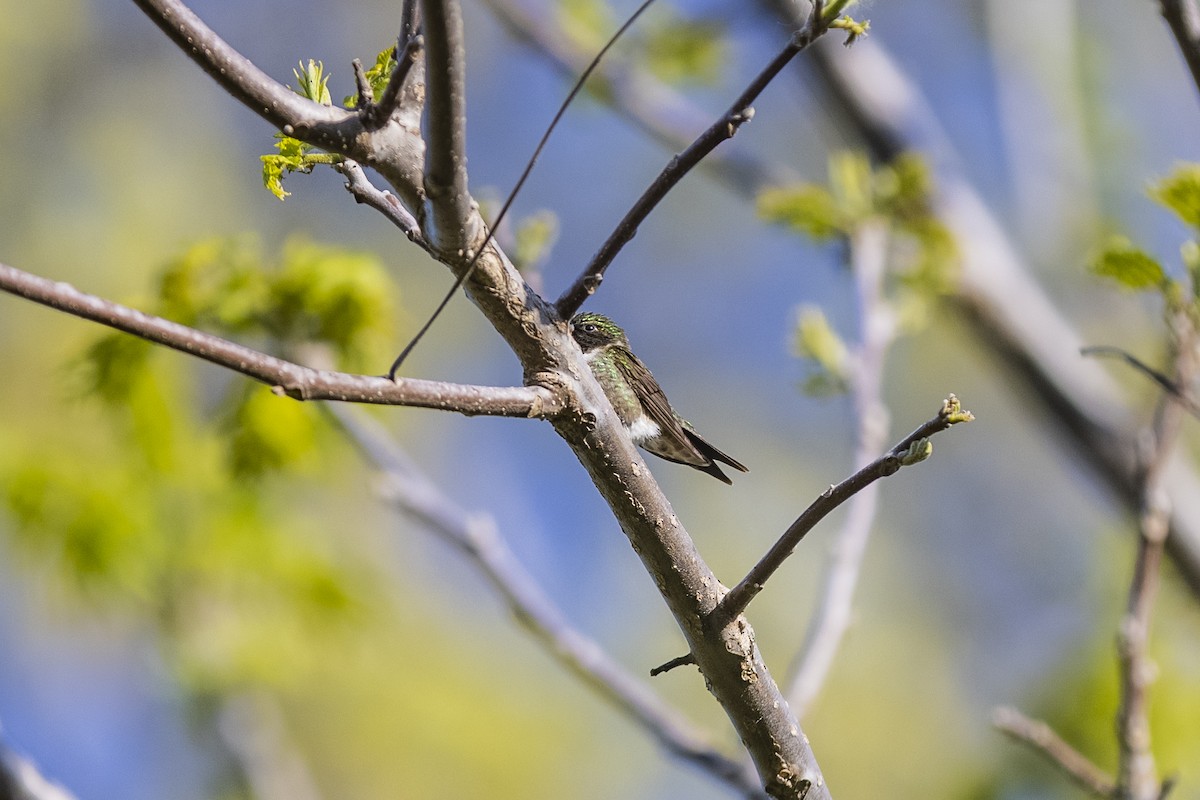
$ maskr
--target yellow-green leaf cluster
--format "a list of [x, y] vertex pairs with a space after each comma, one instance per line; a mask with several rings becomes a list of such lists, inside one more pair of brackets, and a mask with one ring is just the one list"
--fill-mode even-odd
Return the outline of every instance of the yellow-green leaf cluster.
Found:
[[[365, 70], [365, 76], [372, 91], [372, 96], [374, 100], [378, 101], [388, 83], [397, 63], [396, 47], [392, 46], [377, 54], [374, 64]], [[349, 95], [344, 98], [343, 105], [348, 108], [357, 108], [358, 95]]]
[[1157, 260], [1124, 237], [1112, 237], [1092, 260], [1089, 268], [1095, 275], [1113, 280], [1123, 288], [1139, 291], [1150, 289], [1161, 289], [1167, 280], [1167, 275]]
[[802, 387], [806, 394], [814, 396], [827, 396], [845, 393], [848, 387], [849, 351], [842, 339], [834, 330], [821, 310], [814, 306], [803, 306], [798, 310], [793, 339], [793, 351], [796, 356], [807, 360], [812, 368]]
[[1186, 224], [1200, 232], [1200, 164], [1183, 164], [1177, 166], [1171, 174], [1151, 186], [1148, 193], [1151, 197], [1172, 211]]

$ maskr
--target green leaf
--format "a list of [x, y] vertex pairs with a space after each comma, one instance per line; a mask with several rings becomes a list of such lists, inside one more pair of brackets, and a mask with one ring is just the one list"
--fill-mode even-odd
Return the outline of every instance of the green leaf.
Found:
[[285, 174], [295, 171], [310, 172], [313, 164], [308, 157], [311, 146], [297, 139], [280, 134], [276, 134], [277, 141], [275, 146], [279, 153], [260, 156], [263, 167], [263, 185], [282, 201], [291, 194], [283, 188], [282, 181]]
[[814, 305], [799, 308], [793, 342], [793, 351], [796, 356], [810, 360], [815, 368], [805, 381], [805, 393], [822, 396], [845, 393], [848, 385], [847, 372], [849, 361], [849, 352], [841, 337], [833, 330], [823, 312]]
[[1134, 290], [1142, 290], [1162, 287], [1166, 281], [1166, 275], [1161, 265], [1149, 254], [1133, 245], [1129, 240], [1123, 237], [1114, 237], [1105, 245], [1103, 249], [1090, 265], [1090, 270], [1096, 275], [1114, 280], [1123, 287]]
[[846, 230], [844, 217], [837, 201], [827, 188], [814, 184], [802, 184], [793, 187], [768, 189], [760, 193], [757, 200], [758, 214], [767, 221], [784, 224], [818, 241], [826, 241], [845, 234]]
[[[367, 81], [371, 88], [373, 99], [378, 101], [388, 83], [396, 65], [396, 47], [392, 46], [378, 53], [374, 65], [364, 71]], [[355, 95], [346, 96], [343, 101], [343, 105], [348, 108], [356, 108], [359, 96]]]
[[640, 52], [644, 53], [648, 70], [664, 82], [677, 85], [710, 85], [716, 82], [729, 60], [726, 44], [721, 34], [724, 29], [722, 24], [704, 20], [699, 21], [683, 19], [671, 13], [666, 19], [656, 18], [653, 27], [646, 36]]
[[557, 239], [559, 231], [558, 218], [553, 212], [543, 210], [522, 220], [515, 233], [515, 246], [513, 254], [513, 260], [518, 269], [522, 271], [535, 267], [546, 258]]
[[1182, 164], [1177, 166], [1171, 174], [1157, 183], [1152, 185], [1148, 191], [1149, 196], [1171, 210], [1186, 224], [1200, 231], [1200, 164]]
[[265, 387], [253, 385], [243, 393], [229, 420], [228, 461], [233, 476], [241, 478], [259, 478], [268, 473], [297, 465], [314, 452], [315, 430], [314, 408], [287, 398], [278, 397]]
[[292, 70], [299, 84], [297, 93], [313, 101], [323, 105], [333, 105], [327, 84], [330, 77], [324, 73], [323, 63], [309, 59], [307, 65], [300, 61], [299, 68]]

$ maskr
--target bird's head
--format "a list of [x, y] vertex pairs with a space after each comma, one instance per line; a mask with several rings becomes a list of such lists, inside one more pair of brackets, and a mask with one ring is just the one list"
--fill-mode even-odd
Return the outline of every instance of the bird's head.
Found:
[[592, 312], [582, 312], [573, 317], [570, 324], [572, 336], [580, 347], [585, 353], [611, 345], [618, 345], [628, 348], [628, 341], [624, 332], [619, 326], [606, 316]]

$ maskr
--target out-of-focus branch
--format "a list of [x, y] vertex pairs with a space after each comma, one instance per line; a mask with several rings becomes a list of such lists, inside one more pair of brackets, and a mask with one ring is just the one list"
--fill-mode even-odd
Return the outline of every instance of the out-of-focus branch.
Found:
[[1200, 9], [1195, 0], [1160, 0], [1161, 13], [1167, 22], [1176, 40], [1198, 90], [1200, 90]]
[[[1118, 793], [1133, 800], [1157, 800], [1162, 790], [1150, 745], [1151, 736], [1148, 712], [1148, 689], [1156, 670], [1148, 652], [1149, 633], [1160, 579], [1161, 562], [1169, 529], [1170, 499], [1164, 487], [1165, 472], [1187, 410], [1172, 393], [1165, 393], [1159, 403], [1153, 425], [1144, 438], [1142, 498], [1136, 561], [1125, 613], [1120, 625], [1117, 641], [1121, 701], [1117, 716], [1117, 733], [1119, 749]], [[1190, 386], [1196, 376], [1198, 335], [1187, 312], [1180, 310], [1171, 315], [1171, 341], [1175, 358], [1171, 383], [1177, 386]]]
[[427, 238], [438, 251], [464, 254], [475, 239], [479, 219], [468, 191], [466, 160], [466, 126], [465, 59], [462, 12], [459, 0], [421, 0], [423, 31], [426, 44], [426, 152], [424, 186], [427, 199]]
[[380, 491], [384, 498], [463, 554], [476, 567], [510, 609], [515, 619], [564, 667], [645, 730], [673, 755], [710, 773], [747, 797], [764, 797], [756, 777], [740, 762], [720, 753], [698, 733], [686, 719], [609, 656], [600, 644], [578, 632], [520, 563], [490, 517], [466, 512], [442, 493], [393, 443], [385, 431], [365, 414], [347, 407], [328, 407], [330, 413], [384, 478]]
[[32, 761], [10, 748], [4, 738], [0, 735], [0, 800], [75, 800], [75, 796], [59, 785], [44, 777]]
[[322, 796], [315, 780], [302, 754], [290, 739], [283, 716], [276, 701], [264, 693], [246, 692], [224, 698], [221, 702], [216, 721], [219, 734], [238, 765], [256, 800], [321, 800]]
[[0, 263], [0, 289], [47, 306], [138, 336], [222, 366], [272, 386], [276, 393], [300, 400], [329, 400], [431, 408], [475, 415], [548, 418], [563, 408], [561, 396], [544, 387], [486, 387], [412, 379], [397, 380], [314, 369], [289, 362], [202, 331], [175, 323], [80, 291], [67, 283], [51, 281]]
[[[884, 403], [882, 385], [885, 356], [895, 334], [895, 317], [883, 295], [889, 237], [888, 222], [874, 217], [859, 225], [849, 237], [849, 261], [856, 289], [859, 338], [848, 382], [857, 424], [854, 469], [864, 469], [877, 459], [884, 449], [889, 425], [889, 411]], [[792, 710], [802, 719], [823, 685], [844, 634], [851, 622], [853, 598], [876, 513], [878, 486], [871, 483], [851, 499], [845, 521], [833, 545], [829, 564], [824, 571], [817, 609], [812, 618], [787, 693]]]
[[748, 604], [764, 587], [765, 582], [793, 552], [805, 535], [833, 510], [876, 480], [896, 473], [903, 466], [924, 460], [932, 446], [928, 438], [956, 424], [973, 420], [971, 412], [962, 409], [956, 397], [951, 394], [936, 416], [911, 433], [884, 455], [868, 464], [837, 485], [832, 485], [809, 506], [740, 582], [727, 593], [707, 620], [708, 624], [720, 625], [744, 611]]
[[1097, 797], [1107, 799], [1115, 797], [1116, 784], [1113, 778], [1072, 747], [1043, 722], [1029, 718], [1018, 710], [1010, 707], [1001, 707], [993, 710], [992, 723], [996, 728], [1018, 742], [1026, 745], [1044, 757], [1084, 790]]
[[823, 2], [816, 0], [806, 21], [780, 52], [755, 78], [720, 118], [712, 124], [681, 153], [674, 157], [637, 200], [574, 282], [556, 302], [556, 309], [562, 318], [569, 319], [599, 286], [609, 265], [624, 246], [635, 236], [639, 226], [657, 205], [686, 175], [721, 143], [733, 137], [741, 126], [753, 118], [754, 111], [751, 104], [792, 59], [825, 33], [831, 21], [823, 13]]

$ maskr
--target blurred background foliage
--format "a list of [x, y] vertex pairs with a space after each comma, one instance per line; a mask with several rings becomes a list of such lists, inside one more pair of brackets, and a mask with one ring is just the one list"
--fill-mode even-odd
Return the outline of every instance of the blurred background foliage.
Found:
[[[726, 791], [668, 758], [531, 645], [468, 567], [376, 500], [370, 472], [322, 412], [204, 364], [7, 296], [0, 303], [0, 717], [5, 735], [82, 798], [727, 797]], [[1105, 767], [1113, 765], [1114, 633], [1132, 563], [1132, 523], [1029, 402], [935, 301], [953, 286], [954, 247], [921, 204], [929, 182], [919, 158], [870, 167], [797, 76], [800, 65], [764, 94], [753, 120], [726, 149], [761, 153], [794, 169], [799, 180], [751, 205], [700, 173], [670, 196], [615, 265], [591, 306], [619, 319], [676, 404], [715, 442], [752, 467], [730, 490], [667, 464], [651, 464], [718, 575], [735, 581], [814, 495], [848, 472], [853, 424], [847, 402], [802, 393], [815, 362], [828, 373], [853, 345], [854, 303], [838, 240], [860, 214], [884, 214], [906, 233], [891, 301], [916, 312], [886, 374], [895, 439], [931, 415], [952, 390], [980, 420], [941, 439], [931, 461], [886, 482], [851, 633], [805, 728], [838, 797], [1075, 798], [1062, 778], [988, 728], [989, 708], [1009, 702], [1046, 718]], [[273, 151], [272, 131], [222, 93], [128, 3], [0, 1], [0, 145], [9, 156], [0, 190], [0, 260], [305, 363], [379, 374], [451, 280], [373, 212], [354, 204], [331, 169], [287, 176], [285, 204], [263, 188], [259, 156]], [[926, 1], [871, 4], [857, 12], [921, 85], [963, 155], [963, 169], [1000, 213], [1054, 297], [1090, 339], [1153, 358], [1163, 351], [1162, 287], [1196, 269], [1195, 206], [1185, 162], [1200, 159], [1196, 95], [1152, 3]], [[574, 620], [638, 674], [680, 652], [682, 639], [609, 513], [548, 425], [376, 408], [397, 439], [462, 506], [492, 513], [524, 562]], [[670, 154], [597, 103], [620, 88], [600, 81], [565, 121], [514, 211], [524, 221], [508, 239], [529, 273], [556, 296]], [[467, 3], [471, 188], [484, 197], [503, 197], [568, 86], [540, 57], [509, 37], [482, 4]], [[771, 17], [709, 0], [659, 5], [611, 55], [641, 76], [669, 82], [715, 116], [787, 34]], [[270, 74], [294, 85], [296, 61], [321, 60], [334, 98], [353, 94], [352, 57], [369, 64], [396, 26], [397, 6], [205, 2], [194, 10]], [[1200, 782], [1200, 611], [1168, 571], [1152, 645], [1161, 673], [1151, 698], [1156, 751], [1163, 770], [1179, 770], [1184, 797]], [[411, 375], [499, 385], [519, 382], [519, 366], [468, 303], [459, 298], [405, 367]], [[797, 653], [836, 517], [814, 533], [751, 610], [761, 647], [779, 678]], [[570, 42], [593, 50], [633, 5], [569, 0], [551, 6]], [[728, 724], [691, 671], [655, 679], [654, 687], [732, 748]], [[1156, 397], [1148, 382], [1114, 369], [1147, 415]], [[1123, 294], [1087, 269], [1138, 288]]]

